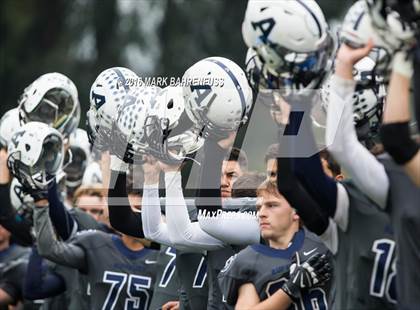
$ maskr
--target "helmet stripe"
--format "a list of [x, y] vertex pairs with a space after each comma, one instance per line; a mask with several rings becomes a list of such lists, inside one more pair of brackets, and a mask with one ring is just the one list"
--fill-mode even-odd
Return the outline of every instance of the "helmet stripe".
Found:
[[238, 92], [241, 101], [242, 109], [242, 113], [241, 118], [242, 120], [245, 116], [246, 112], [246, 106], [244, 94], [242, 88], [239, 83], [237, 79], [230, 69], [224, 64], [221, 62], [215, 59], [206, 59], [216, 64], [222, 68], [229, 76], [234, 84], [236, 89]]
[[113, 70], [117, 75], [121, 81], [123, 86], [126, 91], [127, 92], [128, 92], [130, 88], [129, 87], [128, 83], [127, 83], [125, 78], [121, 71], [118, 69], [113, 69]]
[[310, 9], [307, 5], [300, 0], [297, 0], [297, 2], [303, 6], [311, 15], [315, 21], [317, 25], [319, 33], [319, 36], [321, 39], [322, 35], [322, 31], [320, 23], [316, 16]]
[[362, 12], [356, 21], [353, 28], [355, 30], [357, 30], [361, 22], [363, 17], [365, 14], [365, 12]]

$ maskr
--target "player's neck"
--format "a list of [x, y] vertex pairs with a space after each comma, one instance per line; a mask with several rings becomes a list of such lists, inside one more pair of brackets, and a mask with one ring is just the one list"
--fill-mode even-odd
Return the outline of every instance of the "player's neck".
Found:
[[295, 228], [294, 224], [292, 227], [276, 238], [275, 238], [268, 240], [269, 245], [271, 248], [278, 249], [286, 249], [290, 246], [290, 242], [291, 242], [295, 234], [299, 229], [297, 225]]
[[129, 249], [133, 251], [138, 251], [143, 249], [144, 247], [143, 243], [139, 239], [128, 236], [123, 234], [121, 238], [122, 241], [125, 246]]

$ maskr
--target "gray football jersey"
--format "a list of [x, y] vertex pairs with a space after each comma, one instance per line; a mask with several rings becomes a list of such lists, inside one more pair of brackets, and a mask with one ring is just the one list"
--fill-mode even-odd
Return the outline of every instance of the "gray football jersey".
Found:
[[384, 164], [390, 185], [388, 196], [388, 206], [387, 210], [390, 214], [393, 227], [394, 227], [396, 240], [398, 245], [397, 249], [398, 253], [397, 270], [398, 274], [397, 278], [397, 282], [399, 306], [402, 309], [419, 309], [420, 303], [420, 244], [419, 240], [420, 232], [420, 190], [405, 173], [401, 166], [396, 165], [391, 159], [382, 157], [380, 161]]
[[[317, 253], [326, 254], [331, 257], [331, 254], [319, 238], [315, 235], [301, 228], [294, 236], [291, 245], [285, 250], [271, 248], [262, 244], [257, 244], [249, 246], [245, 249], [230, 258], [219, 275], [219, 284], [224, 297], [224, 301], [230, 306], [234, 306], [237, 301], [239, 288], [246, 283], [252, 283], [255, 287], [260, 299], [265, 300], [281, 288], [284, 283], [289, 277], [289, 268], [295, 253], [298, 252], [302, 262]], [[288, 309], [328, 309], [332, 299], [330, 292], [331, 283], [327, 283], [326, 285], [313, 288], [304, 293], [301, 299], [297, 302], [292, 304]]]
[[85, 270], [79, 270], [83, 273], [86, 273], [90, 286], [91, 300], [91, 309], [122, 309], [126, 308], [141, 309], [148, 309], [152, 296], [156, 270], [157, 251], [148, 249], [143, 249], [139, 251], [132, 251], [126, 247], [118, 236], [96, 231], [86, 231], [78, 234], [74, 239], [73, 243], [82, 247], [85, 251], [86, 266]]
[[175, 248], [164, 246], [162, 245], [157, 258], [157, 273], [154, 288], [153, 297], [149, 309], [152, 310], [160, 309], [163, 305], [169, 301], [175, 301], [179, 300], [179, 294], [180, 284], [176, 270], [176, 252]]
[[181, 251], [177, 251], [176, 268], [183, 292], [180, 296], [180, 309], [189, 309], [193, 310], [200, 309], [206, 309], [207, 307], [208, 292], [207, 273], [207, 263], [206, 259], [203, 255], [195, 253], [186, 253]]
[[337, 309], [394, 309], [396, 300], [395, 282], [396, 244], [394, 240], [391, 222], [389, 215], [380, 209], [350, 182], [345, 182], [344, 185], [348, 193], [350, 202], [348, 227], [345, 232], [338, 230], [339, 238], [339, 244], [338, 251], [335, 257], [336, 271], [335, 276], [337, 293], [335, 305]]

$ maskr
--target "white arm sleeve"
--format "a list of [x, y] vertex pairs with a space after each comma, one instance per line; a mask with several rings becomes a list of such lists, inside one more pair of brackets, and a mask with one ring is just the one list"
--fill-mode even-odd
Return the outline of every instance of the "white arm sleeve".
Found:
[[255, 213], [253, 214], [245, 212], [244, 213], [231, 211], [229, 212], [219, 210], [215, 216], [208, 214], [199, 214], [198, 219], [201, 228], [210, 235], [228, 244], [241, 245], [247, 245], [259, 243], [260, 239], [260, 233], [258, 221]]
[[205, 250], [215, 250], [223, 248], [226, 245], [221, 241], [213, 237], [202, 230], [198, 222], [192, 223], [189, 217], [187, 207], [183, 196], [181, 182], [181, 176], [180, 172], [165, 172], [166, 196], [166, 219], [171, 243], [178, 249], [188, 251], [201, 252]]
[[384, 209], [386, 205], [389, 181], [383, 165], [358, 141], [353, 122], [352, 107], [352, 98], [355, 87], [355, 82], [343, 79], [334, 75], [331, 80], [328, 107], [326, 135], [326, 140], [329, 151], [342, 167], [354, 181], [355, 185], [371, 199]]
[[168, 228], [166, 223], [164, 223], [161, 214], [160, 202], [159, 195], [158, 184], [151, 185], [144, 185], [143, 190], [142, 204], [141, 215], [143, 230], [145, 237], [158, 243], [169, 246], [172, 246], [169, 236]]

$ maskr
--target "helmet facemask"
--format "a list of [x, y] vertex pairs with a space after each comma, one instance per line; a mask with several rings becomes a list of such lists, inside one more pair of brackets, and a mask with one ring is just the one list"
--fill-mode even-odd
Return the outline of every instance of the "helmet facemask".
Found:
[[64, 161], [65, 165], [64, 169], [63, 169], [66, 174], [66, 180], [65, 182], [67, 187], [73, 188], [79, 186], [82, 182], [83, 176], [87, 166], [87, 162], [88, 158], [86, 157], [86, 153], [79, 147], [71, 146], [66, 152]]
[[[23, 109], [23, 117], [25, 122], [38, 121], [46, 124], [58, 130], [65, 135], [69, 135], [74, 128], [77, 127], [80, 116], [80, 107], [78, 107], [78, 103], [75, 103], [70, 93], [63, 89], [57, 88], [53, 88], [46, 93], [33, 111], [28, 112]], [[27, 96], [26, 94], [20, 104], [22, 105]], [[77, 123], [75, 127], [73, 123]]]
[[329, 33], [321, 44], [318, 50], [305, 53], [293, 51], [272, 42], [267, 42], [258, 46], [256, 49], [264, 62], [263, 66], [266, 66], [268, 72], [278, 79], [277, 85], [281, 92], [285, 94], [289, 94], [294, 91], [309, 90], [317, 90], [323, 82], [328, 72], [330, 58], [334, 49], [334, 41]]

